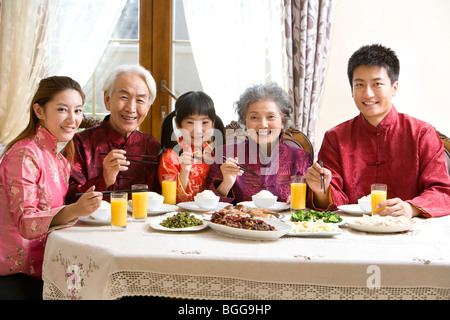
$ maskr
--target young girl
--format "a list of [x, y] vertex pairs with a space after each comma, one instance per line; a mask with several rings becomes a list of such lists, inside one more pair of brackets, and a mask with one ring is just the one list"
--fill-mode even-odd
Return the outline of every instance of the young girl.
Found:
[[[162, 175], [167, 174], [177, 175], [177, 203], [193, 201], [195, 195], [206, 189], [206, 178], [208, 175], [213, 151], [224, 143], [224, 129], [222, 121], [216, 115], [212, 99], [206, 94], [202, 92], [187, 92], [178, 98], [173, 112], [166, 117], [162, 125], [162, 151], [158, 172], [159, 180], [161, 184]], [[174, 130], [173, 121], [181, 135], [179, 137]], [[204, 161], [200, 160], [202, 157]]]
[[[74, 204], [64, 206], [64, 198], [67, 192], [71, 167], [70, 162], [73, 158], [73, 146], [71, 141], [82, 120], [83, 114], [84, 93], [78, 83], [67, 77], [51, 77], [42, 80], [32, 100], [28, 125], [22, 133], [7, 146], [0, 165], [0, 299], [25, 299], [42, 297], [42, 266], [46, 237], [51, 229], [59, 228], [81, 216], [92, 214], [100, 205], [103, 195], [91, 189]], [[60, 152], [59, 142], [68, 142], [66, 146], [68, 160]]]

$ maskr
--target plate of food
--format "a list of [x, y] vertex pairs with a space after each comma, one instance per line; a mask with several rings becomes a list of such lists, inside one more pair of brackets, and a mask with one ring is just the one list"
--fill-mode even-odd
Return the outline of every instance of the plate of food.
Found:
[[162, 231], [181, 232], [194, 231], [198, 231], [203, 229], [207, 227], [207, 225], [200, 216], [192, 214], [188, 212], [172, 212], [162, 216], [151, 219], [150, 226], [154, 229]]
[[242, 204], [234, 206], [230, 204], [220, 210], [214, 211], [225, 214], [230, 214], [244, 216], [255, 218], [263, 218], [278, 219], [282, 219], [285, 217], [284, 214], [266, 209], [260, 208], [249, 208]]
[[292, 211], [291, 214], [290, 221], [294, 222], [313, 221], [321, 221], [325, 223], [331, 223], [335, 224], [340, 225], [344, 223], [343, 219], [336, 212], [330, 211], [319, 211], [311, 209], [309, 210], [300, 210]]
[[363, 215], [361, 218], [357, 218], [347, 221], [347, 225], [352, 228], [359, 231], [369, 232], [376, 233], [391, 233], [404, 232], [410, 230], [414, 224], [413, 220], [407, 218], [403, 216], [398, 217], [388, 216], [381, 216], [377, 214], [373, 215]]
[[228, 236], [238, 238], [250, 240], [276, 240], [288, 233], [293, 228], [280, 220], [264, 218], [254, 218], [237, 215], [215, 212], [209, 218], [205, 218], [205, 221], [209, 227], [218, 233]]
[[313, 221], [312, 219], [307, 221], [287, 221], [286, 224], [292, 226], [292, 230], [286, 234], [290, 236], [309, 237], [330, 237], [338, 235], [342, 233], [342, 232], [336, 223], [326, 223], [321, 220]]

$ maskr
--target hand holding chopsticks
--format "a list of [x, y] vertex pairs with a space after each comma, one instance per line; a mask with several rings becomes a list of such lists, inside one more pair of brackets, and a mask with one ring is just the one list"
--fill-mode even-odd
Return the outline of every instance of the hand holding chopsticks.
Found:
[[[322, 188], [325, 195], [326, 193], [326, 189], [325, 185], [324, 174], [322, 173], [320, 174], [321, 180], [321, 190]], [[321, 161], [319, 161], [319, 164], [322, 169], [323, 167], [323, 162]]]
[[[148, 158], [157, 158], [157, 156], [149, 155], [126, 155], [127, 159], [127, 161], [134, 162], [142, 163], [147, 164], [154, 164], [158, 165], [159, 163], [156, 161], [150, 161], [134, 159], [128, 159], [131, 157]], [[102, 155], [108, 155], [108, 153], [99, 153]]]

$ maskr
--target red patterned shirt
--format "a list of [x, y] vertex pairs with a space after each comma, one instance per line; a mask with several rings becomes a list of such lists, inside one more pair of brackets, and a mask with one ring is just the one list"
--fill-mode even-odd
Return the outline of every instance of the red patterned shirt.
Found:
[[[87, 129], [79, 133], [74, 136], [75, 156], [73, 168], [70, 180], [69, 190], [66, 199], [66, 203], [72, 203], [77, 200], [76, 193], [82, 193], [88, 190], [92, 185], [96, 186], [96, 191], [117, 190], [131, 189], [131, 185], [143, 183], [148, 185], [149, 189], [156, 192], [160, 192], [160, 186], [156, 178], [158, 164], [145, 164], [131, 161], [128, 170], [119, 172], [115, 183], [107, 188], [103, 176], [103, 160], [105, 156], [100, 153], [108, 153], [113, 149], [121, 149], [126, 150], [126, 154], [133, 155], [154, 155], [155, 159], [143, 158], [132, 158], [142, 160], [158, 162], [158, 156], [160, 149], [160, 142], [151, 136], [136, 130], [126, 139], [110, 127], [108, 123], [109, 116], [107, 116], [99, 126]], [[109, 196], [105, 196], [103, 200], [109, 200]]]

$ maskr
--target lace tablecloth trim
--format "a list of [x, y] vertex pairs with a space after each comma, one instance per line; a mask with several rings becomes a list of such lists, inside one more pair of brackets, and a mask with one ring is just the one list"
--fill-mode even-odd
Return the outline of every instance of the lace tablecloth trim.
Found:
[[[192, 276], [131, 271], [116, 272], [109, 276], [103, 299], [108, 300], [117, 299], [127, 296], [154, 296], [187, 299], [230, 300], [450, 300], [450, 289], [442, 288], [416, 287], [405, 288], [385, 287], [371, 289], [364, 287], [339, 287], [319, 285], [275, 283], [270, 283], [230, 278], [225, 278], [201, 276]], [[67, 299], [66, 295], [50, 282], [46, 281], [44, 288], [44, 300], [56, 300]]]

